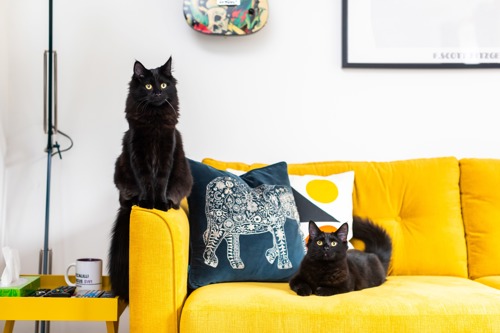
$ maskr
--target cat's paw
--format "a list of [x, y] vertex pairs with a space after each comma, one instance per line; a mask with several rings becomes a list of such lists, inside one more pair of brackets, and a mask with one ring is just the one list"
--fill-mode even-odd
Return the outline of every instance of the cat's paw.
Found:
[[310, 286], [308, 284], [302, 283], [294, 286], [292, 286], [292, 290], [296, 292], [298, 296], [309, 296], [312, 294], [312, 290]]
[[180, 204], [175, 204], [172, 200], [168, 199], [165, 201], [161, 200], [157, 200], [155, 206], [155, 208], [163, 211], [167, 211], [171, 209], [178, 209], [180, 208]]
[[173, 207], [171, 202], [169, 201], [165, 202], [158, 202], [155, 206], [155, 208], [163, 211], [167, 211], [169, 210]]
[[143, 208], [150, 209], [156, 208], [154, 206], [154, 205], [153, 201], [149, 200], [139, 200], [138, 205], [139, 206]]
[[170, 205], [170, 208], [177, 209], [181, 208], [180, 207], [180, 200], [174, 199], [176, 198], [168, 197], [167, 196], [167, 201]]
[[330, 288], [322, 287], [318, 287], [315, 291], [315, 293], [314, 294], [318, 296], [331, 296], [335, 294], [335, 293], [334, 289]]

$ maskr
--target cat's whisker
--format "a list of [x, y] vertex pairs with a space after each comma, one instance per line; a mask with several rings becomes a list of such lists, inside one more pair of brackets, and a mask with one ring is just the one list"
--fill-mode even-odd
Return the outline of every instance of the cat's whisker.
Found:
[[147, 106], [147, 99], [145, 98], [141, 100], [140, 100], [138, 105], [138, 109], [142, 112], [144, 111]]
[[165, 100], [169, 105], [175, 113], [177, 116], [177, 111], [168, 100], [169, 99], [165, 99]]

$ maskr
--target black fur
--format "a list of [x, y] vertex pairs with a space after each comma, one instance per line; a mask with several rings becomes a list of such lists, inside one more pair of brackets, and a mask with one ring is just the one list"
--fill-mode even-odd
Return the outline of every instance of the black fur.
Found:
[[336, 232], [330, 233], [322, 232], [312, 220], [309, 224], [309, 240], [307, 246], [308, 250], [297, 273], [291, 279], [289, 283], [291, 289], [301, 296], [307, 296], [314, 294], [321, 296], [328, 296], [378, 286], [385, 282], [392, 251], [392, 241], [386, 232], [372, 222], [355, 216], [353, 220], [353, 237], [365, 241], [365, 252], [356, 250], [348, 250], [347, 242], [348, 224], [344, 223]]
[[182, 199], [190, 193], [192, 182], [192, 176], [184, 153], [181, 136], [176, 127], [179, 115], [178, 97], [176, 87], [177, 80], [172, 76], [171, 57], [162, 67], [148, 70], [137, 60], [134, 65], [134, 73], [130, 82], [125, 112], [129, 127], [123, 138], [121, 155], [116, 159], [114, 181], [119, 191], [120, 206], [113, 229], [109, 257], [109, 273], [113, 291], [122, 298], [128, 301], [129, 291], [129, 220], [132, 204], [150, 209], [154, 208], [166, 211], [171, 208], [178, 209]]

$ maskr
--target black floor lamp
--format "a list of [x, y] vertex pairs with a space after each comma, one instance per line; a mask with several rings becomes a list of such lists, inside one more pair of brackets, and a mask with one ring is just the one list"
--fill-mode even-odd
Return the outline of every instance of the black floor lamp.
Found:
[[[49, 16], [48, 39], [48, 49], [44, 53], [44, 130], [47, 135], [47, 144], [46, 148], [47, 158], [46, 195], [45, 215], [44, 238], [43, 248], [40, 253], [39, 272], [42, 274], [50, 274], [52, 270], [52, 253], [49, 247], [50, 212], [51, 177], [52, 159], [54, 146], [53, 141], [53, 134], [57, 134], [57, 55], [53, 49], [53, 1], [49, 0]], [[39, 332], [43, 333], [50, 331], [50, 323], [45, 321], [36, 323], [35, 332]]]
[[[73, 141], [68, 135], [58, 129], [57, 85], [57, 53], [53, 48], [53, 0], [49, 0], [49, 20], [48, 43], [48, 49], [44, 53], [44, 131], [47, 136], [47, 145], [45, 150], [47, 154], [46, 196], [45, 215], [44, 238], [43, 248], [40, 252], [39, 263], [39, 274], [52, 274], [52, 250], [49, 245], [50, 215], [51, 183], [52, 159], [57, 153], [61, 159], [62, 157], [61, 153], [67, 151], [73, 147]], [[48, 333], [50, 330], [50, 322], [46, 321], [36, 322], [35, 332]], [[69, 146], [61, 150], [59, 143], [54, 140], [56, 134], [60, 134], [69, 140]]]
[[52, 36], [53, 30], [53, 1], [49, 0], [49, 17], [48, 50], [44, 52], [44, 130], [47, 135], [47, 144], [46, 148], [47, 156], [47, 168], [46, 191], [45, 223], [44, 234], [44, 245], [41, 266], [42, 270], [41, 273], [46, 274], [50, 273], [49, 264], [49, 237], [50, 215], [50, 195], [51, 177], [52, 155], [54, 147], [53, 142], [53, 134], [57, 133], [57, 56], [53, 49], [53, 40]]
[[[48, 49], [44, 53], [44, 131], [47, 136], [47, 145], [45, 150], [47, 154], [46, 202], [45, 211], [44, 242], [43, 250], [40, 251], [39, 274], [50, 274], [52, 269], [51, 264], [51, 250], [49, 246], [50, 210], [51, 178], [52, 159], [57, 153], [61, 159], [62, 157], [61, 153], [67, 151], [73, 147], [73, 141], [68, 135], [58, 129], [57, 85], [57, 53], [53, 48], [53, 0], [49, 0], [49, 20], [48, 43]], [[57, 133], [68, 139], [70, 144], [67, 148], [62, 149], [57, 141], [54, 142], [54, 138]]]

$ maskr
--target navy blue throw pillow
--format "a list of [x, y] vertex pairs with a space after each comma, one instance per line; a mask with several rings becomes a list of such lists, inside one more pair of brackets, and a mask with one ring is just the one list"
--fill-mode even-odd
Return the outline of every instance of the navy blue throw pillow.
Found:
[[188, 198], [190, 230], [190, 259], [189, 286], [193, 289], [212, 283], [241, 281], [287, 281], [296, 272], [305, 253], [304, 241], [300, 230], [298, 214], [288, 176], [286, 163], [282, 162], [248, 172], [238, 176], [189, 159], [194, 182], [191, 193]]

